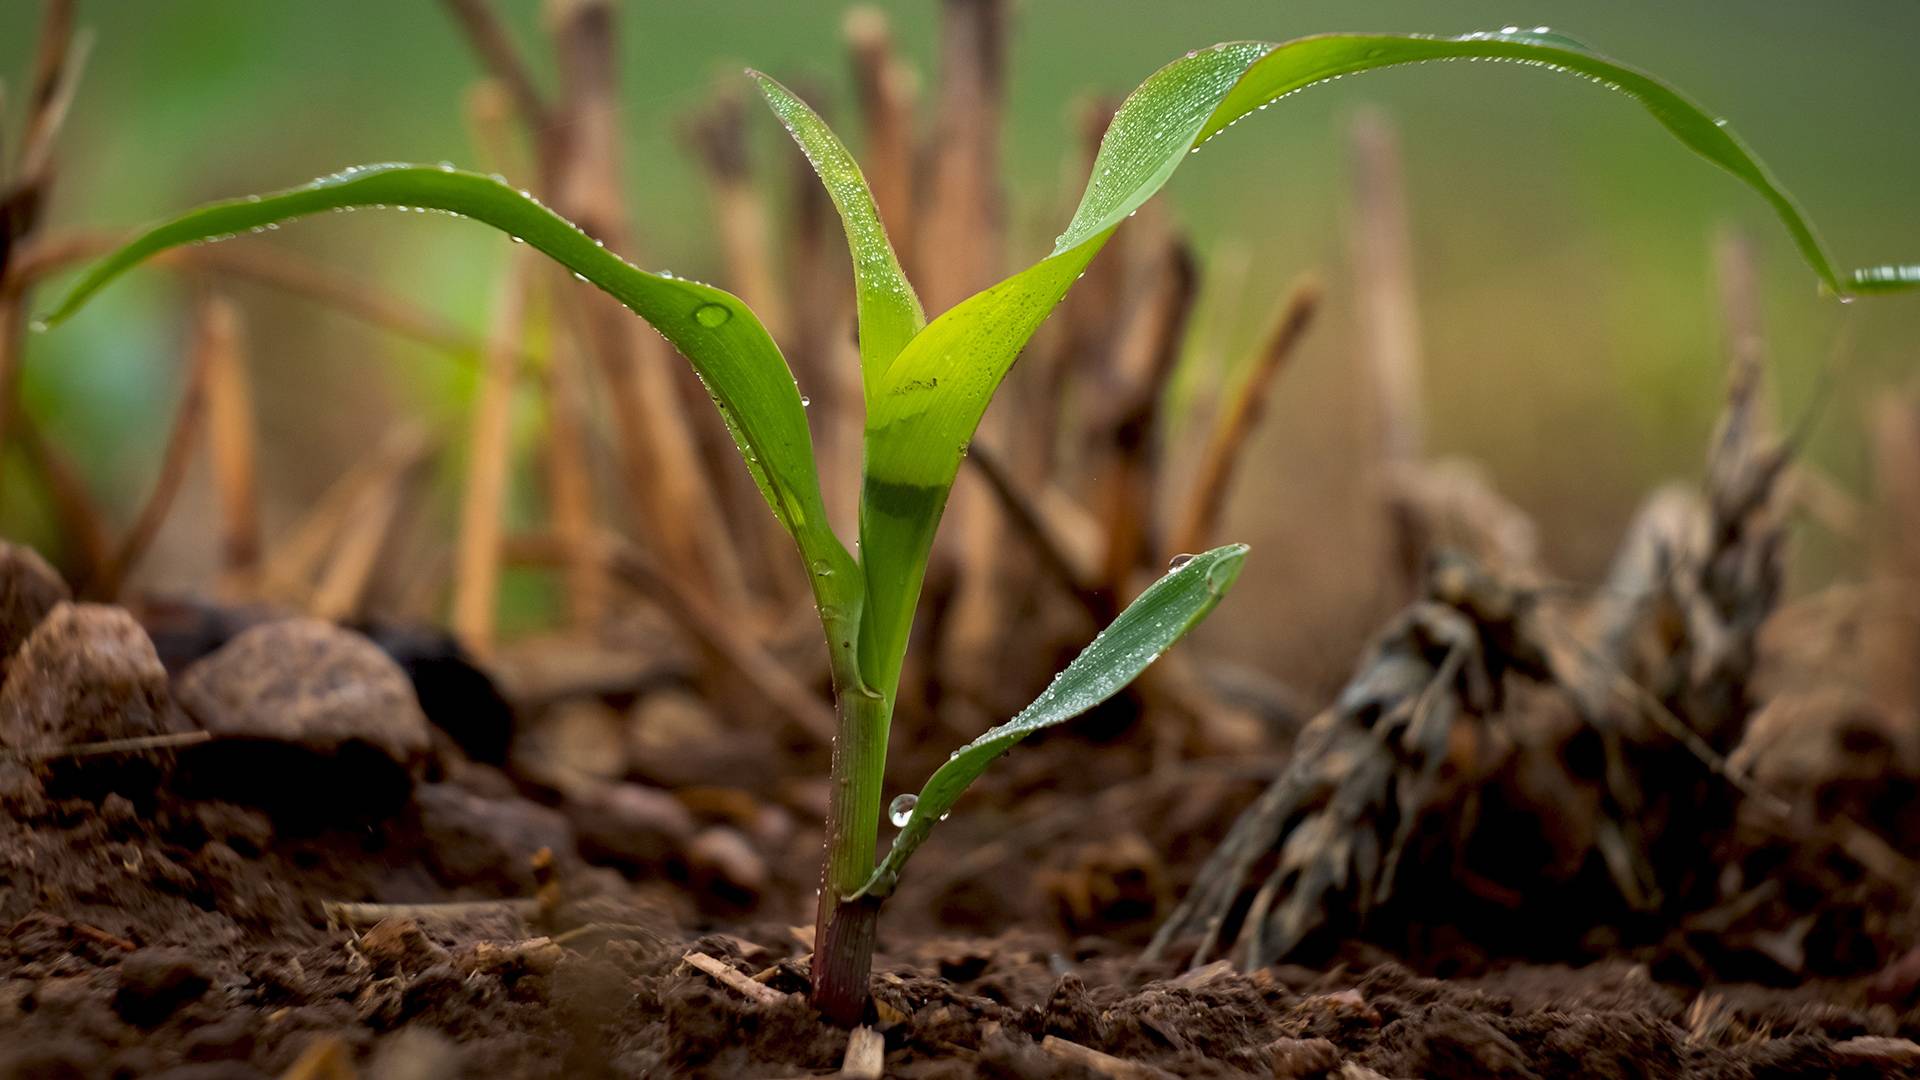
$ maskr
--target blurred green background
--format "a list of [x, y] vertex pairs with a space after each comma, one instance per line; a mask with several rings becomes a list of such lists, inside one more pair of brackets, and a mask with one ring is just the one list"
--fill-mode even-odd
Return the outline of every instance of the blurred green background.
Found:
[[[1205, 253], [1250, 259], [1253, 287], [1215, 330], [1243, 350], [1273, 313], [1271, 295], [1301, 270], [1321, 270], [1331, 293], [1309, 344], [1281, 385], [1258, 450], [1267, 466], [1244, 475], [1236, 534], [1304, 560], [1316, 549], [1288, 538], [1329, 526], [1304, 514], [1353, 476], [1324, 466], [1350, 444], [1352, 320], [1343, 228], [1346, 123], [1360, 105], [1381, 105], [1402, 133], [1425, 335], [1431, 449], [1481, 458], [1507, 493], [1540, 516], [1551, 561], [1569, 575], [1596, 576], [1638, 497], [1656, 480], [1697, 475], [1723, 380], [1710, 246], [1718, 228], [1737, 226], [1757, 241], [1781, 413], [1800, 411], [1846, 326], [1843, 379], [1822, 417], [1811, 456], [1851, 492], [1867, 491], [1861, 412], [1873, 395], [1907, 382], [1920, 356], [1920, 301], [1895, 297], [1842, 306], [1824, 297], [1758, 198], [1677, 145], [1630, 101], [1584, 82], [1506, 65], [1433, 65], [1347, 80], [1290, 100], [1210, 145], [1162, 195]], [[1026, 0], [1015, 4], [1005, 151], [1017, 256], [1042, 252], [1062, 220], [1062, 169], [1076, 102], [1126, 91], [1171, 56], [1215, 41], [1361, 29], [1455, 33], [1512, 23], [1547, 24], [1665, 78], [1725, 117], [1798, 196], [1844, 267], [1919, 258], [1920, 81], [1913, 78], [1920, 8], [1907, 0], [1822, 4], [1775, 0], [1690, 4], [1327, 2], [1256, 0]], [[473, 160], [461, 105], [478, 67], [439, 5], [428, 1], [96, 0], [81, 7], [96, 46], [64, 140], [58, 196], [47, 227], [130, 227], [209, 198], [286, 186], [354, 162]], [[700, 0], [622, 5], [627, 180], [646, 263], [725, 283], [707, 233], [708, 209], [675, 127], [747, 62], [819, 94], [828, 117], [846, 118], [850, 98], [838, 0]], [[440, 355], [267, 290], [236, 290], [250, 317], [270, 481], [297, 508], [403, 413], [459, 424], [471, 373]], [[25, 400], [116, 513], [131, 513], [165, 432], [185, 322], [177, 278], [137, 273], [64, 331], [30, 342]], [[363, 215], [299, 225], [251, 242], [292, 246], [479, 329], [508, 245], [501, 237], [439, 217]], [[925, 89], [935, 79], [936, 4], [884, 4]], [[9, 0], [0, 5], [0, 74], [17, 90], [29, 64], [39, 4]], [[1818, 579], [1858, 565], [1860, 541], [1814, 533], [1801, 572]], [[49, 528], [29, 489], [8, 482], [0, 531], [33, 540]], [[769, 116], [755, 146], [764, 164], [791, 152]], [[530, 44], [540, 13], [533, 0], [501, 0]], [[7, 131], [18, 131], [19, 93], [8, 95]]]

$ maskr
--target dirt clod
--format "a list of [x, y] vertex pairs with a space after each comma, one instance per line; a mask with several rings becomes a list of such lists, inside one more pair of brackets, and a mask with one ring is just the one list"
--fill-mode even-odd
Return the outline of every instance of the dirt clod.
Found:
[[424, 834], [429, 838], [428, 862], [443, 881], [473, 883], [492, 882], [503, 895], [530, 894], [537, 885], [532, 858], [542, 850], [571, 855], [575, 847], [572, 827], [561, 812], [521, 798], [490, 798], [459, 785], [442, 783], [421, 785], [414, 794]]
[[1340, 1064], [1340, 1055], [1337, 1047], [1327, 1039], [1316, 1039], [1281, 1038], [1266, 1048], [1272, 1063], [1272, 1076], [1277, 1080], [1318, 1080], [1336, 1070]]
[[681, 852], [695, 833], [695, 821], [684, 805], [668, 793], [636, 784], [618, 784], [599, 790], [591, 798], [569, 804], [572, 820], [578, 833], [581, 852], [588, 859], [638, 871], [656, 871]]
[[131, 953], [120, 963], [117, 988], [113, 1000], [114, 1010], [129, 1023], [150, 1027], [162, 1022], [182, 1006], [201, 997], [212, 986], [212, 974], [200, 960], [184, 949], [166, 948], [147, 948]]

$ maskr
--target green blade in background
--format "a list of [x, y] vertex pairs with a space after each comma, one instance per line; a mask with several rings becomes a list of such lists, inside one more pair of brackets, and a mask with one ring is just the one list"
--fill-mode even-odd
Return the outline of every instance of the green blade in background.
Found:
[[1075, 718], [1118, 693], [1215, 608], [1239, 574], [1248, 549], [1237, 543], [1188, 558], [1145, 590], [1063, 670], [1034, 702], [1009, 722], [994, 727], [958, 751], [928, 779], [889, 852], [861, 891], [881, 897], [892, 891], [902, 867], [968, 787], [992, 762], [1030, 734]]
[[1839, 295], [1920, 287], [1920, 267], [1885, 267], [1841, 279], [1795, 202], [1719, 120], [1658, 80], [1592, 53], [1563, 35], [1507, 30], [1452, 38], [1362, 34], [1322, 35], [1280, 44], [1238, 41], [1191, 53], [1154, 73], [1122, 103], [1102, 143], [1079, 208], [1047, 258], [962, 303], [935, 320], [908, 344], [869, 393], [866, 478], [861, 529], [869, 598], [861, 648], [863, 664], [880, 686], [893, 686], [918, 597], [934, 529], [963, 454], [990, 400], [1020, 351], [1118, 225], [1164, 185], [1192, 149], [1251, 112], [1307, 86], [1366, 70], [1433, 61], [1476, 59], [1513, 62], [1594, 80], [1632, 97], [1685, 146], [1739, 178], [1772, 206], [1824, 287]]
[[738, 297], [704, 284], [639, 270], [528, 195], [494, 178], [450, 168], [391, 164], [355, 167], [289, 191], [210, 204], [155, 227], [94, 266], [45, 320], [50, 325], [63, 321], [115, 277], [155, 254], [179, 245], [222, 239], [321, 211], [387, 206], [439, 210], [480, 221], [540, 250], [646, 319], [689, 360], [719, 410], [762, 494], [810, 564], [817, 597], [851, 626], [860, 602], [859, 571], [829, 525], [820, 493], [806, 414], [789, 367], [759, 320]]
[[782, 84], [758, 72], [749, 70], [771, 107], [805, 154], [841, 216], [853, 263], [859, 328], [859, 345], [865, 394], [870, 404], [875, 384], [901, 350], [926, 325], [924, 311], [893, 250], [869, 188], [858, 165], [821, 117]]

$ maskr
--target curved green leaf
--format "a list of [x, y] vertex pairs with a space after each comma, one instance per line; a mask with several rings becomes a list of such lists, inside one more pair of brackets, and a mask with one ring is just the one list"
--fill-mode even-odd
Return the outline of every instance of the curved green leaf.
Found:
[[1920, 287], [1920, 267], [1886, 267], [1841, 279], [1794, 201], [1719, 120], [1669, 87], [1640, 72], [1598, 56], [1564, 35], [1513, 29], [1451, 38], [1368, 34], [1327, 34], [1280, 44], [1235, 41], [1192, 53], [1155, 72], [1122, 103], [1105, 136], [1079, 207], [1048, 257], [941, 315], [907, 345], [869, 392], [866, 479], [861, 530], [869, 592], [861, 656], [882, 685], [893, 685], [917, 600], [933, 530], [962, 456], [994, 392], [1031, 336], [1118, 225], [1164, 185], [1191, 150], [1250, 113], [1311, 85], [1368, 70], [1430, 61], [1479, 60], [1511, 62], [1584, 77], [1631, 96], [1686, 147], [1736, 176], [1769, 203], [1824, 286], [1839, 295]]
[[789, 367], [759, 320], [739, 298], [708, 285], [638, 269], [532, 198], [499, 180], [451, 168], [392, 164], [354, 167], [291, 190], [210, 204], [153, 228], [92, 268], [47, 318], [48, 325], [66, 319], [113, 278], [167, 248], [261, 231], [282, 221], [325, 211], [375, 207], [442, 211], [480, 221], [533, 246], [609, 294], [648, 321], [688, 359], [721, 413], [766, 501], [808, 559], [823, 612], [852, 625], [860, 602], [859, 570], [832, 531], [821, 498], [806, 414]]
[[905, 863], [964, 792], [992, 762], [1032, 733], [1072, 720], [1118, 693], [1215, 608], [1240, 573], [1248, 547], [1237, 543], [1188, 558], [1149, 587], [1080, 653], [1032, 704], [1007, 723], [996, 726], [956, 752], [928, 779], [888, 854], [860, 892], [881, 897], [891, 892]]
[[907, 343], [926, 325], [923, 308], [896, 257], [861, 169], [821, 117], [782, 84], [756, 71], [749, 70], [772, 108], [807, 157], [842, 218], [853, 263], [859, 327], [859, 344], [865, 393], [870, 400], [876, 382]]

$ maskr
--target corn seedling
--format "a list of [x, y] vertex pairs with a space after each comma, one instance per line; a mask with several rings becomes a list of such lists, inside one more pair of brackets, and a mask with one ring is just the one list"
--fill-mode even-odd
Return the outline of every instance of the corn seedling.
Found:
[[58, 323], [116, 275], [169, 247], [226, 238], [320, 211], [392, 206], [475, 218], [552, 257], [644, 318], [690, 362], [722, 416], [761, 494], [805, 561], [829, 654], [838, 714], [813, 970], [813, 1001], [829, 1018], [852, 1023], [864, 1008], [877, 912], [915, 850], [988, 764], [1027, 735], [1081, 714], [1116, 693], [1211, 611], [1239, 573], [1247, 549], [1235, 544], [1185, 558], [1141, 594], [1026, 710], [955, 752], [918, 793], [894, 800], [889, 816], [900, 832], [876, 864], [889, 726], [933, 538], [961, 462], [991, 398], [1029, 340], [1116, 230], [1207, 140], [1251, 113], [1311, 85], [1378, 68], [1461, 58], [1512, 62], [1579, 76], [1624, 92], [1689, 149], [1733, 174], [1771, 205], [1825, 289], [1840, 297], [1920, 285], [1920, 269], [1893, 266], [1841, 276], [1792, 200], [1723, 123], [1656, 79], [1598, 56], [1560, 34], [1509, 28], [1454, 38], [1337, 33], [1284, 43], [1234, 42], [1190, 53], [1153, 74], [1124, 100], [1106, 131], [1077, 211], [1046, 257], [929, 320], [892, 247], [863, 172], [819, 116], [779, 84], [756, 73], [752, 77], [814, 167], [842, 218], [853, 261], [865, 421], [857, 558], [827, 522], [804, 400], [781, 352], [758, 317], [732, 294], [699, 282], [639, 269], [502, 179], [442, 166], [378, 165], [350, 168], [294, 190], [209, 205], [153, 229], [95, 267], [48, 318]]

